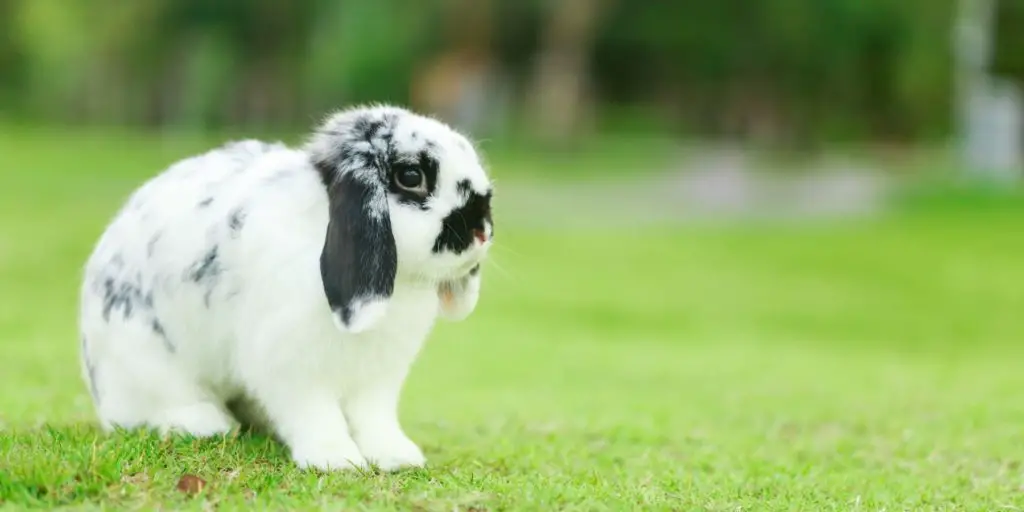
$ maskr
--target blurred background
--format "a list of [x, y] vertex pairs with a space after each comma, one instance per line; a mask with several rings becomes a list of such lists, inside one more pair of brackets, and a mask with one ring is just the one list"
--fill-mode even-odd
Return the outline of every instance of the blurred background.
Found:
[[[740, 0], [645, 2], [618, 0], [372, 0], [228, 0], [217, 2], [198, 0], [7, 0], [0, 5], [0, 111], [5, 119], [38, 124], [128, 126], [136, 130], [237, 131], [287, 133], [305, 130], [327, 110], [359, 102], [397, 102], [434, 114], [497, 146], [519, 141], [531, 150], [566, 150], [601, 137], [645, 139], [634, 166], [656, 165], [659, 158], [693, 157], [712, 147], [816, 155], [838, 145], [875, 158], [904, 157], [943, 149], [977, 131], [982, 154], [970, 162], [1015, 175], [1020, 132], [1016, 125], [1021, 109], [1011, 80], [1024, 78], [1024, 40], [1010, 28], [1024, 21], [1024, 4], [1013, 0]], [[617, 152], [618, 147], [597, 145], [592, 151]]]
[[[535, 477], [556, 501], [569, 499], [548, 477], [551, 463], [589, 500], [595, 470], [609, 484], [682, 493], [674, 478], [737, 496], [829, 494], [849, 506], [924, 509], [923, 495], [941, 490], [959, 498], [993, 485], [1013, 496], [980, 509], [1001, 508], [1020, 496], [1021, 350], [1024, 337], [1024, 201], [1020, 192], [1024, 59], [1024, 1], [1010, 0], [0, 0], [0, 390], [0, 426], [92, 422], [92, 406], [78, 373], [76, 319], [81, 266], [106, 223], [136, 186], [172, 162], [238, 138], [258, 137], [296, 143], [329, 111], [356, 103], [391, 102], [439, 116], [476, 139], [496, 180], [497, 237], [479, 307], [466, 323], [439, 325], [402, 398], [409, 428], [444, 465], [481, 460], [509, 478], [509, 496], [523, 495], [520, 483]], [[8, 439], [7, 447], [29, 446], [17, 460], [25, 482], [68, 493], [47, 499], [79, 500], [99, 491], [64, 486], [80, 469], [62, 458], [69, 444], [29, 433]], [[96, 460], [95, 443], [77, 433], [83, 461]], [[627, 509], [645, 501], [612, 487]], [[42, 477], [46, 459], [65, 471]], [[608, 462], [596, 470], [587, 452]]]
[[[203, 0], [6, 0], [0, 6], [0, 110], [7, 124], [122, 127], [136, 132], [210, 134], [212, 140], [230, 133], [287, 137], [304, 132], [329, 109], [361, 102], [397, 102], [436, 115], [473, 134], [497, 160], [496, 174], [507, 176], [532, 170], [549, 175], [616, 177], [688, 170], [699, 172], [694, 182], [659, 182], [651, 190], [670, 189], [726, 210], [753, 200], [747, 191], [766, 188], [745, 174], [751, 169], [832, 171], [841, 178], [809, 188], [846, 208], [873, 195], [878, 177], [855, 179], [868, 171], [926, 171], [924, 178], [953, 170], [1012, 181], [1020, 175], [1021, 107], [1014, 80], [1024, 78], [1024, 40], [1010, 28], [1024, 21], [1024, 4], [1011, 0], [740, 0], [644, 2], [620, 0], [330, 0], [227, 0], [213, 3]], [[576, 165], [521, 163], [526, 154], [589, 156]]]
[[[828, 143], [855, 142], [892, 148], [947, 142], [957, 123], [958, 77], [964, 65], [983, 61], [988, 71], [1008, 79], [1024, 79], [1024, 40], [1009, 29], [1024, 20], [1024, 6], [1012, 0], [781, 0], [768, 3], [748, 0], [641, 2], [621, 0], [432, 0], [413, 2], [398, 0], [235, 0], [216, 2], [197, 0], [7, 0], [0, 5], [0, 105], [5, 118], [39, 122], [212, 130], [230, 127], [303, 130], [326, 110], [354, 102], [393, 101], [438, 114], [483, 137], [527, 136], [539, 143], [563, 146], [586, 136], [614, 132], [680, 139], [711, 139], [809, 151]], [[964, 43], [963, 21], [974, 20], [983, 40]], [[987, 20], [964, 13], [973, 5], [993, 9]], [[989, 38], [993, 52], [981, 48]]]

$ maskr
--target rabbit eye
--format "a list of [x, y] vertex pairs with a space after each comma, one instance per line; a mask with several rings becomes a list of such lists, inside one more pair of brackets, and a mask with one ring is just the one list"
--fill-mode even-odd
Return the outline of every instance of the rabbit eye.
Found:
[[408, 191], [416, 193], [420, 195], [425, 195], [426, 191], [426, 181], [423, 171], [417, 167], [409, 166], [402, 166], [395, 171], [394, 176], [395, 182], [399, 187]]
[[422, 172], [416, 169], [405, 169], [398, 174], [399, 184], [406, 188], [417, 188], [422, 182]]

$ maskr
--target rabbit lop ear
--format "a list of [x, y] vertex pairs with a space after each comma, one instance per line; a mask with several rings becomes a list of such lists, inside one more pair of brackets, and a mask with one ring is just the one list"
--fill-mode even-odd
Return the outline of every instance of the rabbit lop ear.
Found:
[[328, 194], [329, 218], [320, 259], [320, 270], [325, 294], [336, 326], [344, 332], [357, 333], [371, 329], [385, 314], [393, 291], [397, 268], [397, 252], [381, 170], [376, 167], [382, 162], [373, 143], [362, 134], [347, 133], [344, 128], [375, 131], [366, 119], [356, 119], [354, 123], [346, 123], [347, 119], [337, 119], [314, 139], [310, 149], [313, 163], [320, 173]]
[[479, 264], [466, 276], [460, 279], [452, 281], [444, 281], [438, 285], [439, 309], [441, 317], [450, 321], [460, 321], [466, 318], [475, 310], [479, 297], [481, 281]]
[[342, 175], [330, 188], [330, 216], [320, 260], [320, 267], [324, 290], [336, 324], [342, 330], [348, 332], [360, 332], [370, 328], [383, 317], [393, 291], [397, 267], [397, 252], [385, 196], [377, 186], [368, 184], [350, 175]]

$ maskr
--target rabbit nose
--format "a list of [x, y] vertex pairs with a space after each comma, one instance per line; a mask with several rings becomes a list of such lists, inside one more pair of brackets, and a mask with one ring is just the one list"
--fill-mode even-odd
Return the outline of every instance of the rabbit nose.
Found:
[[487, 239], [486, 232], [482, 229], [473, 229], [472, 232], [473, 235], [476, 240], [480, 241], [481, 244], [486, 243]]

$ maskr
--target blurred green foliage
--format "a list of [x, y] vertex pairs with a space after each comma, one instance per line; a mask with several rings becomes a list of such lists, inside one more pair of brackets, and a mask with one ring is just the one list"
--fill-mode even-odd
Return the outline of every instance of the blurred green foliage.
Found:
[[[458, 1], [346, 0], [135, 0], [6, 0], [0, 8], [0, 109], [9, 116], [46, 121], [161, 125], [171, 123], [199, 129], [239, 123], [305, 126], [324, 109], [351, 102], [390, 101], [408, 103], [420, 65], [454, 45], [460, 31], [475, 28]], [[587, 73], [598, 117], [605, 119], [639, 111], [642, 124], [706, 135], [731, 134], [735, 116], [758, 116], [760, 124], [782, 126], [800, 138], [865, 137], [903, 140], [945, 134], [951, 121], [951, 33], [953, 0], [684, 0], [659, 2], [604, 0], [592, 36], [586, 40]], [[477, 0], [489, 6], [493, 23], [486, 33], [488, 59], [502, 71], [502, 80], [513, 88], [513, 105], [520, 105], [531, 95], [528, 82], [556, 1]]]

